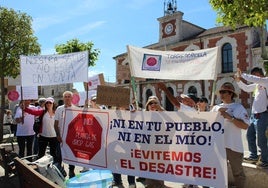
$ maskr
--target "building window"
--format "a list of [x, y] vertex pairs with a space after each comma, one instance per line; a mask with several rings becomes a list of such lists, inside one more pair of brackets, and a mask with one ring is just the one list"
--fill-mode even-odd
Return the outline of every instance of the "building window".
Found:
[[223, 45], [222, 50], [222, 73], [226, 73], [233, 72], [233, 64], [232, 51], [232, 47], [230, 43], [227, 43]]
[[188, 89], [188, 94], [192, 94], [196, 96], [197, 96], [197, 90], [195, 86], [190, 86]]
[[[169, 100], [166, 95], [166, 105], [165, 109], [168, 111], [174, 111], [174, 106]], [[174, 96], [174, 92], [172, 88], [170, 87], [166, 88], [168, 89], [173, 96]]]
[[149, 88], [146, 92], [146, 101], [148, 101], [148, 98], [154, 94], [152, 92]]

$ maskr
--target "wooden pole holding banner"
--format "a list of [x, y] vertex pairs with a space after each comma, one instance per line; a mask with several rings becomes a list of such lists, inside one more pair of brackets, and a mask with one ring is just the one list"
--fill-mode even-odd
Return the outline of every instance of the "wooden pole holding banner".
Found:
[[88, 95], [89, 91], [88, 82], [86, 84], [86, 94], [85, 107], [88, 108], [89, 106], [89, 100]]
[[212, 95], [211, 99], [210, 110], [214, 105], [215, 96], [216, 84], [216, 80], [213, 80], [212, 91]]
[[131, 78], [132, 90], [135, 102], [135, 107], [137, 110], [139, 106], [138, 105], [137, 97], [137, 93], [135, 79], [132, 75]]
[[[21, 98], [22, 104], [23, 102], [23, 106], [24, 108], [23, 95], [23, 90], [22, 86], [20, 86]], [[24, 124], [24, 109], [22, 109], [22, 122], [20, 123]]]

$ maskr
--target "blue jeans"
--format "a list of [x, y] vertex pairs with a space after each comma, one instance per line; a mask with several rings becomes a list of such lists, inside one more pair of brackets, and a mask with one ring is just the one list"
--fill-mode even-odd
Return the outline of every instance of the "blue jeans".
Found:
[[254, 115], [251, 115], [250, 120], [250, 126], [248, 127], [246, 135], [248, 143], [248, 148], [250, 152], [250, 156], [248, 157], [253, 158], [254, 158], [254, 159], [258, 157], [257, 152], [256, 135], [256, 131], [258, 119], [255, 119]]
[[267, 138], [265, 134], [266, 130], [268, 127], [268, 111], [265, 112], [261, 113], [260, 112], [260, 116], [257, 122], [257, 136], [258, 142], [257, 142], [259, 147], [261, 151], [261, 161], [268, 164], [268, 151]]

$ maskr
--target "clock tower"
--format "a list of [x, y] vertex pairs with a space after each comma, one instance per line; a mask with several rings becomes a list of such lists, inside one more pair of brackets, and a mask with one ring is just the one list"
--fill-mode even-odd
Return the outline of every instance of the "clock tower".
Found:
[[176, 0], [168, 0], [164, 2], [164, 17], [158, 18], [159, 24], [159, 42], [163, 44], [167, 44], [171, 41], [173, 41], [180, 40], [182, 20], [183, 13], [179, 11], [177, 11], [177, 5]]

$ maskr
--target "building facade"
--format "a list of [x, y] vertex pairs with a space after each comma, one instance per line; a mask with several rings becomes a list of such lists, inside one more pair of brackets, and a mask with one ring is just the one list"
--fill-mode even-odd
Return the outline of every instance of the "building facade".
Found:
[[[155, 50], [180, 51], [188, 51], [197, 50], [215, 47], [219, 47], [221, 52], [220, 54], [221, 64], [218, 69], [218, 76], [217, 80], [193, 80], [179, 80], [175, 81], [165, 80], [161, 80], [162, 82], [166, 82], [166, 85], [173, 95], [176, 96], [182, 93], [193, 93], [198, 97], [203, 96], [207, 97], [212, 105], [214, 104], [221, 103], [219, 97], [212, 92], [214, 87], [216, 92], [224, 82], [230, 82], [235, 84], [236, 91], [239, 95], [237, 102], [242, 102], [246, 109], [250, 109], [251, 97], [248, 93], [241, 91], [236, 85], [234, 79], [234, 75], [239, 67], [243, 71], [250, 71], [254, 66], [262, 67], [262, 60], [260, 56], [261, 52], [259, 47], [260, 45], [260, 34], [256, 28], [245, 26], [241, 26], [234, 29], [227, 27], [218, 27], [207, 29], [198, 26], [183, 20], [183, 13], [179, 11], [172, 11], [157, 19], [159, 23], [159, 42], [143, 47], [146, 48]], [[160, 80], [145, 79], [147, 80], [136, 80], [137, 92], [137, 100], [141, 102], [144, 105], [150, 95], [155, 95], [159, 97], [163, 106], [167, 110], [176, 110], [168, 100], [163, 92], [159, 92], [156, 85]], [[127, 53], [123, 53], [114, 57], [116, 65], [117, 86], [127, 87], [130, 86], [130, 73], [128, 64], [129, 64]]]

